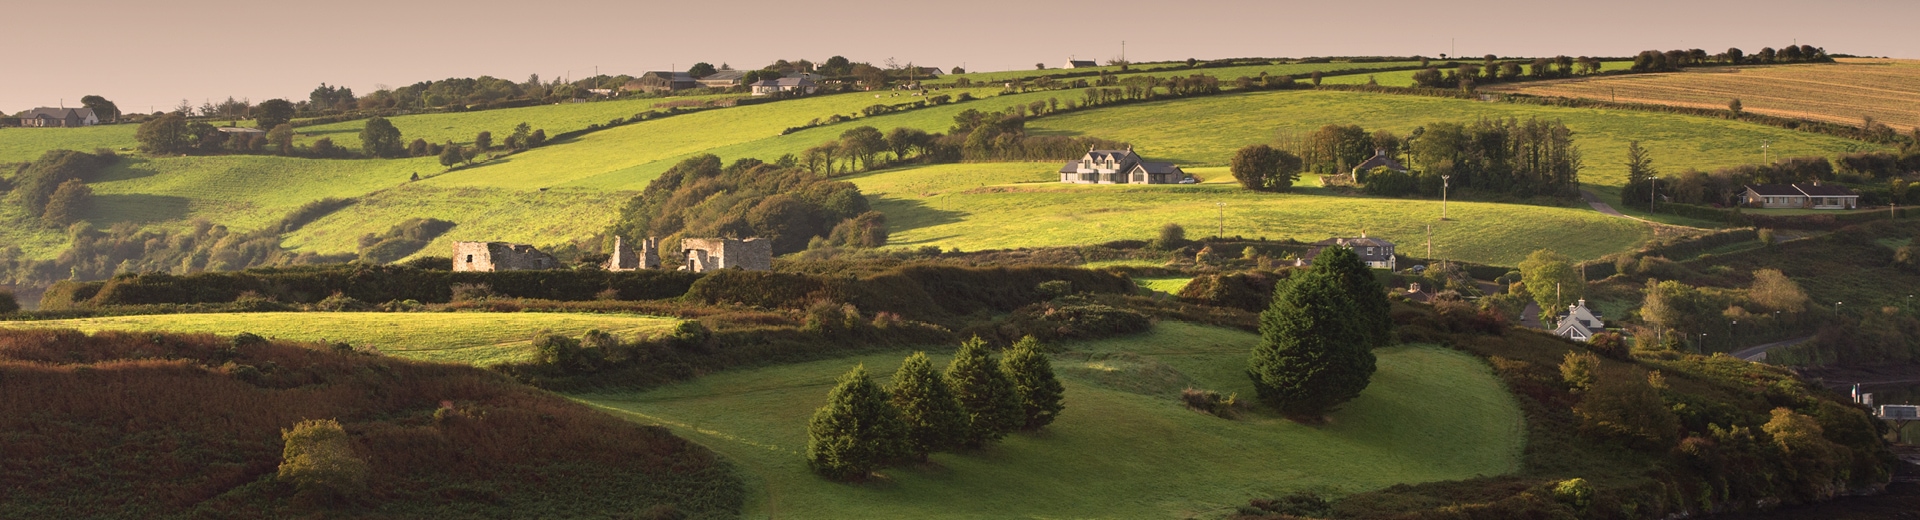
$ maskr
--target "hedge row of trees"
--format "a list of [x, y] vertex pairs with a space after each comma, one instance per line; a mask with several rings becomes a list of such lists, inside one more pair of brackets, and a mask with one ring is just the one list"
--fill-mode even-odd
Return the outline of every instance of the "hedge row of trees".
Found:
[[1030, 336], [1014, 344], [997, 362], [978, 336], [962, 344], [943, 373], [936, 373], [928, 356], [920, 351], [907, 358], [893, 377], [890, 389], [875, 384], [862, 364], [843, 376], [828, 396], [828, 403], [816, 411], [809, 424], [808, 463], [817, 474], [836, 480], [864, 480], [876, 469], [901, 461], [926, 461], [931, 453], [981, 448], [1012, 432], [1037, 430], [1053, 422], [1063, 410], [1064, 391], [1038, 341]]
[[1126, 144], [1089, 137], [1031, 136], [1026, 133], [1025, 124], [1029, 111], [1036, 116], [1048, 109], [1048, 103], [1036, 102], [1032, 105], [1017, 105], [1003, 112], [984, 112], [970, 108], [954, 117], [955, 124], [948, 133], [932, 133], [913, 128], [897, 128], [885, 133], [871, 126], [862, 126], [845, 131], [836, 139], [807, 149], [798, 157], [783, 157], [775, 164], [785, 167], [798, 167], [812, 173], [828, 175], [869, 170], [913, 162], [933, 164], [979, 161], [1039, 161], [1072, 159], [1091, 147], [1118, 149]]
[[1646, 207], [1654, 202], [1654, 194], [1662, 202], [1724, 206], [1737, 206], [1747, 184], [1786, 184], [1837, 181], [1858, 184], [1886, 182], [1887, 191], [1862, 190], [1862, 204], [1907, 201], [1916, 195], [1902, 176], [1911, 171], [1920, 171], [1920, 153], [1863, 152], [1842, 155], [1835, 161], [1816, 156], [1782, 158], [1771, 164], [1747, 164], [1705, 172], [1690, 168], [1677, 173], [1660, 174], [1653, 151], [1633, 140], [1628, 146], [1627, 181], [1621, 192], [1621, 203], [1631, 207]]
[[[814, 238], [872, 237], [877, 234], [868, 228], [885, 221], [872, 217], [862, 220], [857, 219], [870, 211], [868, 202], [856, 186], [797, 168], [790, 157], [771, 165], [754, 158], [739, 159], [723, 168], [719, 157], [706, 154], [680, 161], [625, 204], [618, 219], [606, 234], [636, 240], [646, 237], [660, 237], [663, 250], [676, 250], [681, 238], [720, 237], [760, 237], [771, 241], [774, 255], [803, 251]], [[864, 241], [837, 245], [879, 245]], [[841, 225], [851, 229], [835, 233]], [[885, 237], [883, 229], [876, 236]]]
[[10, 180], [0, 177], [0, 193], [5, 193], [7, 202], [18, 206], [28, 215], [37, 217], [47, 226], [63, 227], [79, 221], [93, 208], [93, 192], [85, 183], [98, 176], [101, 170], [117, 162], [119, 158], [109, 150], [102, 149], [91, 154], [68, 150], [50, 150], [34, 161], [23, 166]]
[[1581, 154], [1571, 137], [1575, 133], [1560, 122], [1532, 118], [1525, 120], [1511, 119], [1482, 119], [1470, 124], [1439, 122], [1419, 127], [1403, 138], [1385, 130], [1370, 133], [1358, 125], [1327, 125], [1305, 135], [1287, 134], [1280, 137], [1275, 148], [1299, 159], [1304, 170], [1326, 174], [1345, 174], [1377, 153], [1401, 159], [1411, 170], [1403, 173], [1382, 168], [1354, 173], [1353, 181], [1363, 185], [1368, 193], [1387, 196], [1411, 195], [1440, 196], [1444, 183], [1452, 189], [1471, 189], [1483, 192], [1521, 195], [1574, 196], [1577, 191], [1579, 171], [1583, 168]]

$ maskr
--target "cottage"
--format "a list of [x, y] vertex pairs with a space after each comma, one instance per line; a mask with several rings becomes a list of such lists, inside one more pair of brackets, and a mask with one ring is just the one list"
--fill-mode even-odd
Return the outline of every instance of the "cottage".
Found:
[[807, 75], [795, 76], [757, 82], [752, 85], [752, 95], [758, 96], [773, 95], [809, 95], [815, 93], [818, 89], [818, 84]]
[[19, 115], [19, 125], [25, 127], [79, 127], [96, 125], [100, 123], [99, 118], [91, 108], [62, 108], [40, 107], [25, 112]]
[[746, 73], [745, 71], [731, 70], [723, 70], [696, 80], [702, 87], [723, 89], [732, 88], [740, 85]]
[[1297, 260], [1295, 265], [1301, 267], [1310, 266], [1324, 248], [1332, 246], [1352, 248], [1369, 268], [1377, 269], [1396, 270], [1395, 245], [1391, 242], [1383, 239], [1366, 237], [1364, 233], [1358, 238], [1333, 238], [1316, 242], [1306, 255]]
[[485, 272], [524, 270], [542, 270], [560, 267], [560, 263], [553, 257], [529, 245], [500, 242], [455, 242], [453, 246], [454, 252], [453, 270]]
[[1600, 314], [1589, 309], [1586, 305], [1584, 299], [1580, 299], [1576, 304], [1570, 305], [1567, 313], [1563, 314], [1555, 330], [1556, 335], [1577, 341], [1588, 342], [1594, 334], [1604, 331], [1604, 323]]
[[1829, 209], [1837, 210], [1858, 208], [1858, 195], [1843, 187], [1822, 184], [1816, 181], [1812, 183], [1747, 185], [1742, 197], [1743, 203], [1750, 207], [1764, 208]]
[[724, 269], [739, 269], [753, 271], [771, 271], [771, 241], [760, 238], [734, 239], [721, 238], [703, 239], [687, 238], [680, 241], [684, 262], [680, 269], [698, 273]]
[[1145, 161], [1130, 148], [1126, 150], [1102, 150], [1092, 149], [1080, 159], [1065, 164], [1058, 172], [1062, 183], [1099, 184], [1169, 184], [1182, 183], [1188, 176], [1174, 163]]
[[623, 85], [621, 90], [632, 91], [642, 91], [651, 93], [670, 92], [698, 87], [699, 83], [690, 75], [684, 72], [651, 71], [645, 73]]
[[1361, 172], [1369, 172], [1378, 167], [1384, 167], [1396, 172], [1406, 173], [1409, 169], [1389, 156], [1384, 148], [1376, 148], [1376, 154], [1372, 157], [1356, 166], [1352, 171], [1356, 179]]
[[616, 241], [613, 252], [606, 262], [602, 264], [602, 270], [618, 272], [660, 268], [661, 262], [658, 252], [658, 241], [654, 238], [645, 239], [640, 244], [640, 249], [637, 254], [621, 237], [616, 236]]
[[1070, 59], [1061, 67], [1065, 69], [1086, 68], [1098, 67], [1097, 62], [1090, 60], [1082, 60]]

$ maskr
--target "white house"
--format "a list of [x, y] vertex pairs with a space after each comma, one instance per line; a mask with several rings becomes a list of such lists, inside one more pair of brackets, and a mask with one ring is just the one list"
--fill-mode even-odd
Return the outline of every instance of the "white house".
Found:
[[41, 107], [24, 112], [19, 115], [19, 124], [24, 127], [75, 127], [96, 125], [100, 123], [99, 118], [91, 108], [63, 108]]
[[1097, 62], [1092, 60], [1082, 60], [1070, 59], [1061, 67], [1065, 69], [1086, 68], [1092, 68], [1098, 66]]
[[1295, 261], [1297, 267], [1309, 266], [1326, 247], [1335, 246], [1351, 248], [1369, 268], [1378, 269], [1397, 270], [1397, 262], [1395, 256], [1395, 246], [1392, 242], [1379, 238], [1368, 238], [1364, 233], [1358, 238], [1331, 238], [1314, 243], [1312, 248], [1303, 256]]
[[1554, 334], [1567, 338], [1583, 342], [1589, 341], [1593, 335], [1604, 331], [1604, 323], [1599, 313], [1594, 312], [1585, 305], [1585, 299], [1580, 299], [1577, 303], [1569, 306], [1569, 311], [1560, 319]]
[[1751, 207], [1768, 208], [1820, 209], [1857, 209], [1859, 195], [1843, 187], [1822, 184], [1816, 181], [1812, 183], [1747, 185], [1742, 197], [1744, 204]]
[[1126, 150], [1100, 150], [1092, 149], [1079, 160], [1066, 163], [1058, 172], [1062, 183], [1099, 184], [1174, 184], [1183, 182], [1188, 176], [1174, 163], [1145, 161], [1130, 148]]
[[787, 77], [757, 82], [752, 85], [752, 94], [757, 96], [783, 94], [792, 95], [807, 95], [815, 93], [818, 88], [818, 84], [806, 75], [797, 77]]

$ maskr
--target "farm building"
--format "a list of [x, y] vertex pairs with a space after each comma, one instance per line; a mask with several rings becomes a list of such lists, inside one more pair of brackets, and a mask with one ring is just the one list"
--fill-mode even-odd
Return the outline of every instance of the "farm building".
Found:
[[541, 270], [557, 268], [561, 265], [555, 258], [530, 245], [501, 242], [455, 242], [453, 246], [454, 259], [453, 271], [477, 271], [481, 272], [527, 270]]
[[760, 238], [734, 239], [725, 238], [697, 239], [688, 238], [681, 241], [680, 247], [685, 261], [681, 269], [696, 272], [704, 272], [725, 269], [738, 269], [754, 271], [771, 271], [771, 241]]
[[709, 88], [731, 88], [740, 85], [746, 73], [745, 71], [731, 70], [722, 70], [712, 74], [698, 79], [697, 81], [701, 86]]
[[1098, 66], [1097, 62], [1090, 60], [1079, 60], [1071, 58], [1061, 67], [1065, 69], [1084, 68], [1090, 68]]
[[1389, 156], [1384, 148], [1376, 148], [1376, 154], [1372, 157], [1356, 166], [1352, 171], [1357, 179], [1359, 172], [1370, 172], [1375, 168], [1384, 167], [1397, 172], [1407, 172], [1408, 168]]
[[641, 91], [653, 93], [678, 91], [697, 87], [699, 83], [690, 75], [684, 72], [651, 71], [645, 73], [623, 85], [621, 90], [632, 91]]
[[1812, 183], [1747, 185], [1742, 197], [1744, 204], [1750, 207], [1767, 208], [1821, 209], [1856, 209], [1858, 205], [1858, 195], [1843, 187], [1827, 185], [1822, 185], [1817, 181]]
[[1397, 265], [1393, 243], [1384, 239], [1366, 237], [1364, 233], [1358, 238], [1332, 238], [1314, 243], [1312, 248], [1303, 256], [1296, 261], [1296, 266], [1310, 266], [1315, 258], [1327, 247], [1337, 246], [1352, 248], [1367, 266], [1374, 269], [1397, 270]]
[[1604, 324], [1600, 314], [1589, 309], [1586, 305], [1584, 299], [1580, 299], [1576, 304], [1570, 305], [1568, 311], [1563, 314], [1555, 330], [1556, 335], [1577, 341], [1585, 342], [1590, 340], [1592, 336], [1604, 330]]
[[757, 82], [752, 85], [752, 94], [757, 96], [770, 95], [806, 95], [815, 93], [819, 85], [807, 75], [799, 75]]
[[640, 242], [640, 250], [637, 252], [620, 237], [616, 236], [616, 240], [613, 251], [608, 260], [601, 265], [603, 269], [609, 271], [632, 271], [642, 269], [658, 269], [661, 263], [658, 251], [658, 244], [657, 239], [649, 238]]
[[19, 115], [19, 125], [25, 127], [76, 127], [98, 125], [100, 121], [94, 111], [89, 108], [63, 108], [39, 107], [25, 112]]
[[1180, 183], [1188, 177], [1178, 166], [1171, 163], [1145, 161], [1130, 148], [1126, 150], [1101, 150], [1091, 149], [1081, 159], [1067, 163], [1059, 170], [1060, 182], [1086, 184], [1171, 184]]

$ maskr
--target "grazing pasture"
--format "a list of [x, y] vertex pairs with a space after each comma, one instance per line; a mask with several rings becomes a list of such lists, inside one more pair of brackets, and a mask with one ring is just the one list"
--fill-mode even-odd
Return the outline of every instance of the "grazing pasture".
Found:
[[[1340, 85], [1364, 85], [1371, 79], [1380, 86], [1397, 87], [1414, 87], [1413, 74], [1419, 70], [1403, 70], [1376, 73], [1333, 76], [1323, 78], [1323, 84]], [[1600, 68], [1603, 72], [1629, 69], [1632, 61], [1603, 61]], [[1534, 83], [1522, 83], [1516, 84], [1499, 83], [1479, 85], [1481, 89], [1492, 89], [1512, 85], [1526, 85]], [[1450, 70], [1457, 70], [1457, 67], [1441, 67], [1435, 65], [1444, 73]], [[1480, 60], [1462, 60], [1462, 63], [1470, 63], [1479, 66]]]
[[1920, 103], [1920, 60], [1864, 59], [1842, 59], [1839, 63], [1705, 68], [1690, 69], [1680, 72], [1562, 80], [1488, 86], [1490, 90], [1512, 91], [1525, 94], [1715, 109], [1726, 109], [1731, 99], [1740, 99], [1744, 111], [1783, 117], [1838, 123], [1859, 126], [1866, 116], [1904, 132], [1920, 126], [1920, 112], [1913, 107]]
[[357, 347], [371, 346], [388, 355], [419, 360], [479, 365], [532, 360], [535, 354], [531, 346], [532, 334], [544, 330], [573, 337], [595, 329], [631, 339], [632, 335], [666, 331], [678, 323], [678, 319], [635, 315], [544, 313], [441, 313], [319, 312], [313, 313], [243, 313], [151, 315], [39, 321], [0, 321], [0, 328], [73, 328], [89, 333], [104, 330], [134, 330], [231, 335], [247, 332], [273, 339], [293, 341], [345, 342]]
[[[1029, 517], [1046, 518], [1158, 518], [1219, 517], [1252, 499], [1305, 490], [1336, 496], [1403, 483], [1502, 475], [1518, 470], [1525, 425], [1517, 406], [1485, 364], [1466, 354], [1430, 346], [1400, 346], [1379, 350], [1379, 369], [1367, 391], [1320, 426], [1301, 425], [1256, 409], [1235, 421], [1187, 410], [1178, 399], [1183, 388], [1209, 389], [1248, 398], [1254, 393], [1244, 371], [1248, 351], [1259, 341], [1253, 333], [1165, 321], [1147, 335], [1070, 344], [1052, 362], [1066, 386], [1066, 408], [1056, 423], [1037, 433], [1015, 433], [999, 444], [977, 451], [934, 455], [931, 464], [883, 470], [881, 479], [860, 486], [825, 481], [807, 471], [804, 457], [808, 419], [839, 375], [862, 363], [885, 385], [907, 351], [726, 372], [645, 392], [576, 395], [578, 399], [639, 423], [662, 425], [733, 460], [751, 492], [748, 517], [809, 519], [894, 517], [933, 518]], [[939, 347], [933, 361], [943, 366], [952, 347]]]

